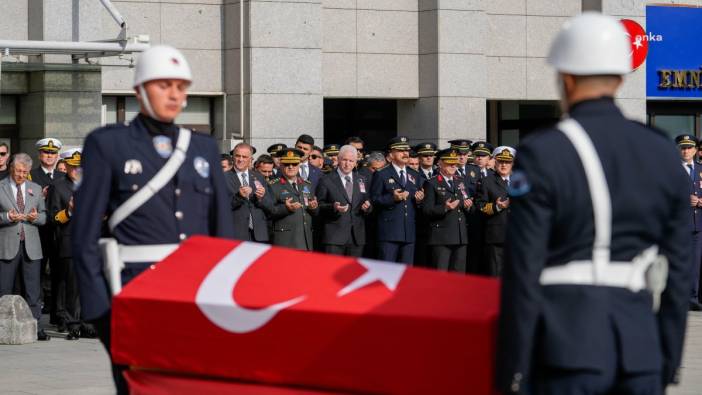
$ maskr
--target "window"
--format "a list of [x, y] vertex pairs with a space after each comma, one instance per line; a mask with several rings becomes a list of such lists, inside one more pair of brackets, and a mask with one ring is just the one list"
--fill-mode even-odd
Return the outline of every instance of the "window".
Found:
[[492, 144], [499, 145], [517, 146], [521, 138], [536, 129], [548, 127], [558, 122], [560, 115], [560, 109], [557, 101], [526, 101], [510, 100], [496, 101], [488, 100], [487, 105], [488, 139]]
[[[183, 110], [176, 120], [176, 123], [199, 132], [211, 134], [213, 127], [213, 103], [214, 99], [210, 97], [206, 97], [190, 96], [187, 101], [188, 105]], [[133, 119], [140, 111], [140, 106], [135, 96], [103, 96], [103, 105], [105, 109], [105, 119], [106, 123], [121, 123]]]

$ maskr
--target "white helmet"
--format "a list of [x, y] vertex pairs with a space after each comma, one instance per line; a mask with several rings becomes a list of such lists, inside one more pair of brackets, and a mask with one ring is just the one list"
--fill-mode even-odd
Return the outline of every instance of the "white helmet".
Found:
[[[164, 121], [155, 114], [151, 105], [150, 100], [144, 87], [144, 83], [154, 80], [163, 79], [177, 79], [192, 82], [192, 75], [187, 61], [180, 51], [172, 47], [163, 45], [159, 45], [150, 48], [141, 54], [137, 62], [133, 87], [137, 89], [142, 99], [142, 103], [150, 116], [157, 120]], [[187, 102], [183, 102], [183, 107], [187, 106]]]
[[622, 75], [631, 71], [632, 62], [630, 58], [631, 46], [625, 28], [618, 20], [613, 17], [594, 12], [585, 12], [566, 21], [552, 44], [548, 57], [548, 63], [561, 72], [574, 75]]
[[172, 47], [163, 45], [159, 45], [150, 48], [141, 54], [138, 59], [135, 70], [135, 75], [133, 87], [137, 87], [148, 81], [160, 79], [179, 79], [191, 82], [192, 78], [191, 71], [185, 58], [180, 51]]

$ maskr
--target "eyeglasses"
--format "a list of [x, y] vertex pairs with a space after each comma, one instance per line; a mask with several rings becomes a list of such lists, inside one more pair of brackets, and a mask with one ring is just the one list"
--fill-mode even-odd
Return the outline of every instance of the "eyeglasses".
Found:
[[310, 155], [310, 158], [313, 159], [317, 159], [321, 158], [321, 156], [315, 155]]
[[0, 152], [0, 156], [4, 157], [5, 156], [9, 153], [7, 152]]
[[286, 164], [282, 164], [283, 167], [294, 167], [298, 165], [299, 164], [288, 163]]

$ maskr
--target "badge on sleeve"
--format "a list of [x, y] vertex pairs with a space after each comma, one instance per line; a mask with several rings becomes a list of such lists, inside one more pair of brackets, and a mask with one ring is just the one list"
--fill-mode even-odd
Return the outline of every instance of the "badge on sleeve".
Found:
[[517, 170], [510, 176], [510, 185], [508, 188], [508, 192], [511, 197], [518, 197], [523, 196], [527, 194], [531, 191], [531, 186], [526, 175], [523, 171]]
[[193, 164], [196, 171], [200, 176], [204, 178], [208, 178], [210, 173], [210, 166], [206, 159], [200, 156], [196, 156], [194, 160]]
[[158, 154], [164, 159], [168, 158], [171, 154], [173, 150], [171, 139], [168, 136], [158, 135], [153, 137], [152, 141], [155, 149]]

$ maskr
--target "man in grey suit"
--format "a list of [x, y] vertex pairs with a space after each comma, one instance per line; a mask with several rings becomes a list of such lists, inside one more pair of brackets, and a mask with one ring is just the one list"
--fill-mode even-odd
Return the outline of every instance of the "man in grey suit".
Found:
[[[40, 292], [40, 264], [42, 257], [42, 251], [38, 227], [46, 224], [46, 210], [41, 186], [26, 179], [32, 167], [32, 160], [27, 154], [19, 153], [13, 156], [10, 166], [10, 176], [0, 181], [0, 297], [7, 294], [11, 294], [16, 273], [20, 269], [24, 283], [24, 297], [38, 322], [41, 317]], [[49, 336], [40, 327], [38, 334], [38, 340], [49, 340]]]

